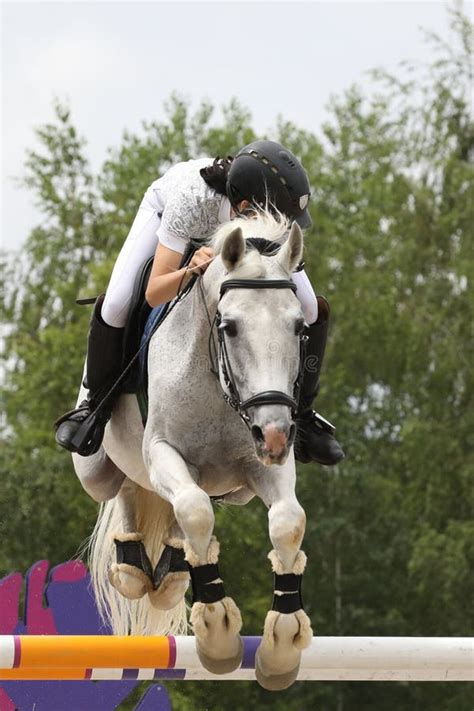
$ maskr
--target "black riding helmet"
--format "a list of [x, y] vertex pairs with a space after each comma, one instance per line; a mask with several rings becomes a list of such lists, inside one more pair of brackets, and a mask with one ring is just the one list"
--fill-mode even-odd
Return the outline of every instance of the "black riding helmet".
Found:
[[233, 160], [227, 176], [227, 195], [234, 209], [243, 199], [263, 207], [268, 203], [272, 204], [281, 212], [304, 228], [310, 227], [312, 223], [307, 207], [310, 196], [310, 187], [306, 173], [298, 159], [279, 143], [267, 140], [259, 140], [251, 143], [240, 150]]

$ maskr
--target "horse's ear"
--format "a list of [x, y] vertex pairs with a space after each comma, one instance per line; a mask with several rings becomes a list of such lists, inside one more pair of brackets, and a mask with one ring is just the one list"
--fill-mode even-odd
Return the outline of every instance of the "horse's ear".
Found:
[[235, 270], [242, 260], [246, 252], [245, 242], [241, 228], [237, 227], [225, 238], [221, 252], [221, 258], [225, 267], [228, 272]]
[[290, 273], [293, 272], [301, 261], [303, 253], [303, 237], [302, 230], [296, 222], [293, 222], [288, 239], [286, 241], [281, 248], [277, 256], [278, 260], [284, 269]]

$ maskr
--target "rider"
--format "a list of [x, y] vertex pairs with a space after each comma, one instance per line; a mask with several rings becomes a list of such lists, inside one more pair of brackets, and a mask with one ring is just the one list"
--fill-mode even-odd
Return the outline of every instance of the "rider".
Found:
[[[62, 447], [86, 457], [99, 450], [106, 424], [111, 415], [113, 398], [93, 415], [94, 425], [92, 438], [78, 448], [71, 442], [84, 420], [91, 415], [120, 373], [122, 365], [122, 341], [136, 276], [143, 263], [154, 254], [153, 266], [146, 293], [147, 302], [154, 307], [172, 300], [194, 272], [204, 273], [213, 256], [212, 248], [204, 246], [197, 249], [187, 267], [181, 267], [183, 255], [192, 237], [206, 237], [216, 230], [219, 224], [270, 202], [282, 213], [305, 229], [312, 224], [307, 207], [310, 195], [308, 178], [298, 159], [280, 144], [272, 141], [258, 140], [242, 148], [234, 159], [217, 159], [209, 166], [209, 159], [191, 160], [176, 164], [148, 188], [115, 265], [105, 296], [97, 300], [91, 320], [88, 342], [86, 385], [89, 390], [87, 398], [75, 409], [61, 417], [56, 423], [56, 440]], [[327, 335], [329, 311], [326, 300], [316, 297], [305, 271], [301, 269], [292, 275], [307, 323], [307, 351], [296, 423], [295, 457], [304, 463], [314, 460], [327, 465], [337, 464], [344, 456], [331, 425], [312, 410], [312, 401], [318, 391], [321, 366]]]

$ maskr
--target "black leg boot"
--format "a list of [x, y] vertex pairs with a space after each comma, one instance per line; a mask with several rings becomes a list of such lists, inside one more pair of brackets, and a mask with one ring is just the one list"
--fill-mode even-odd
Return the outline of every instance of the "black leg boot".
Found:
[[303, 375], [298, 411], [296, 419], [297, 430], [294, 446], [295, 458], [302, 463], [314, 461], [324, 465], [335, 465], [344, 458], [344, 452], [334, 436], [335, 428], [326, 420], [312, 409], [312, 402], [318, 392], [320, 375], [327, 338], [329, 319], [329, 304], [323, 297], [318, 296], [319, 315], [318, 320], [307, 328], [306, 332], [308, 337]]
[[87, 398], [76, 409], [66, 413], [55, 422], [56, 434], [56, 442], [70, 452], [75, 452], [83, 456], [89, 456], [98, 451], [102, 442], [105, 426], [110, 418], [113, 405], [117, 397], [117, 393], [111, 394], [97, 412], [97, 407], [121, 373], [122, 363], [124, 328], [109, 327], [102, 319], [100, 313], [104, 295], [96, 301], [91, 319], [88, 342], [86, 386], [90, 389]]

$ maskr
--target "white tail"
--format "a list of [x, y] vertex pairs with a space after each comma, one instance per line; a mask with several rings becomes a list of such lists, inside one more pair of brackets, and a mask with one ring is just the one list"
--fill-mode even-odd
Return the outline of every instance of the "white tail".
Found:
[[[121, 514], [114, 499], [101, 505], [99, 515], [89, 543], [89, 566], [99, 612], [104, 622], [109, 623], [115, 635], [180, 635], [187, 634], [188, 630], [186, 605], [184, 599], [172, 610], [158, 610], [152, 606], [148, 594], [139, 600], [128, 600], [115, 590], [108, 581], [108, 571], [115, 558], [114, 534], [121, 531]], [[144, 545], [153, 566], [157, 563], [163, 549], [163, 541], [173, 520], [173, 511], [171, 505], [156, 494], [138, 486], [136, 496], [136, 508], [138, 529], [144, 537]]]

